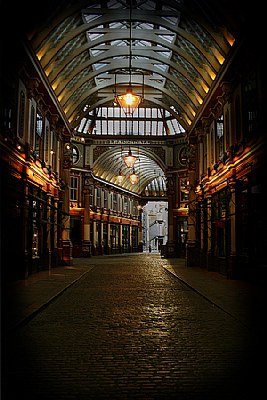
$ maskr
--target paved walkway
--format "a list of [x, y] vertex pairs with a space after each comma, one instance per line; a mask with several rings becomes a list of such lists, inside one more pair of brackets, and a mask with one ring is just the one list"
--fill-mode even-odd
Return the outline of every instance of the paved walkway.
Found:
[[3, 301], [5, 335], [2, 350], [2, 399], [9, 400], [19, 397], [43, 400], [110, 400], [215, 400], [254, 400], [261, 397], [264, 387], [265, 336], [263, 319], [265, 314], [264, 293], [259, 287], [240, 281], [231, 281], [222, 276], [197, 267], [186, 268], [183, 259], [164, 259], [158, 254], [140, 254], [94, 257], [87, 259], [75, 259], [72, 266], [61, 267], [36, 274], [28, 279], [9, 286]]
[[[197, 267], [187, 268], [184, 259], [175, 258], [171, 259], [163, 259], [158, 253], [152, 253], [151, 257], [158, 259], [160, 265], [174, 275], [191, 288], [216, 306], [222, 309], [245, 326], [261, 327], [263, 315], [262, 313], [266, 300], [265, 291], [260, 287], [247, 282], [236, 280], [230, 280], [218, 273], [214, 272], [210, 272], [205, 269]], [[72, 266], [64, 266], [53, 268], [49, 271], [42, 271], [31, 276], [26, 280], [22, 280], [9, 285], [2, 305], [2, 313], [4, 316], [7, 330], [12, 329], [26, 322], [94, 267], [94, 265], [103, 263], [110, 257], [127, 257], [127, 254], [121, 255], [102, 256], [87, 258], [74, 258]], [[135, 253], [136, 257], [143, 253]]]

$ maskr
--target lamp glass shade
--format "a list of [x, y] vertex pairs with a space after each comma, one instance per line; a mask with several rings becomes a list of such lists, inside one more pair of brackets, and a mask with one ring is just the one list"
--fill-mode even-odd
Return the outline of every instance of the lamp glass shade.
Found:
[[141, 102], [142, 100], [142, 96], [133, 94], [131, 85], [129, 85], [125, 94], [116, 96], [116, 99], [120, 106], [123, 110], [126, 115], [133, 115], [134, 112]]
[[123, 160], [125, 164], [128, 168], [133, 168], [134, 165], [137, 159], [137, 157], [133, 156], [131, 151], [130, 149], [128, 155], [124, 156], [123, 159]]
[[129, 176], [130, 181], [132, 184], [136, 184], [138, 181], [138, 176], [133, 169], [133, 173]]
[[119, 173], [116, 178], [119, 184], [122, 183], [122, 182], [124, 178], [124, 174], [123, 176], [121, 171], [120, 169]]

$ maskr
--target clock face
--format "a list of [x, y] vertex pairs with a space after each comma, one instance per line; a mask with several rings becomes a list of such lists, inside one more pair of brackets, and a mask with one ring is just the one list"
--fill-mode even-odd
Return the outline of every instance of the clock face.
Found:
[[73, 146], [72, 149], [72, 158], [73, 164], [77, 163], [79, 160], [79, 151], [77, 147], [75, 146]]
[[186, 147], [187, 146], [183, 146], [180, 150], [178, 156], [178, 160], [180, 164], [185, 165], [186, 165], [187, 160]]

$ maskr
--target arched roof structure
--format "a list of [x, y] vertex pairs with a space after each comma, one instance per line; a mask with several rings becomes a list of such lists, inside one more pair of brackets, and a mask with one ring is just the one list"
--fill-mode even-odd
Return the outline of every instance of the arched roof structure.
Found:
[[[17, 26], [24, 31], [28, 43], [39, 62], [45, 77], [70, 129], [81, 135], [92, 134], [90, 126], [95, 127], [95, 117], [102, 108], [113, 108], [115, 77], [117, 85], [123, 93], [129, 83], [129, 50], [131, 46], [132, 77], [133, 91], [139, 93], [144, 79], [144, 100], [141, 107], [161, 110], [161, 116], [155, 120], [162, 125], [161, 134], [169, 134], [168, 123], [171, 119], [177, 123], [172, 134], [190, 133], [204, 108], [208, 97], [215, 91], [218, 82], [225, 72], [225, 68], [245, 35], [253, 35], [251, 27], [256, 7], [252, 8], [240, 1], [186, 0], [49, 0], [29, 8], [29, 3], [20, 3], [14, 8], [7, 4], [9, 15], [13, 17], [13, 30]], [[140, 154], [142, 177], [138, 193], [154, 181], [148, 191], [165, 187], [164, 167], [147, 152], [136, 147]], [[98, 178], [115, 183], [116, 167], [120, 161], [120, 150], [116, 147], [95, 162], [93, 171]], [[125, 183], [121, 186], [126, 190], [132, 190]]]
[[130, 1], [118, 0], [105, 1], [95, 1], [65, 2], [65, 7], [60, 9], [44, 28], [30, 37], [30, 42], [63, 109], [69, 122], [75, 129], [85, 114], [99, 105], [112, 105], [114, 94], [114, 72], [118, 73], [119, 86], [128, 85], [129, 76], [126, 72], [129, 65], [129, 43], [131, 39], [132, 53], [133, 85], [137, 93], [140, 88], [143, 73], [145, 78], [145, 100], [147, 104], [167, 109], [185, 129], [189, 129], [194, 119], [222, 68], [235, 39], [224, 24], [219, 19], [213, 20], [214, 16], [207, 13], [215, 11], [205, 9], [205, 2], [173, 0], [163, 1]]

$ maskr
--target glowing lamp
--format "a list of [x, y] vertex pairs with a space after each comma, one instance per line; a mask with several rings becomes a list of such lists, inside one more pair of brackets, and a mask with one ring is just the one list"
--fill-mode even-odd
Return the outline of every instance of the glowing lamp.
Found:
[[131, 183], [134, 184], [136, 184], [138, 181], [138, 175], [136, 174], [134, 168], [133, 171], [129, 178]]
[[124, 156], [123, 159], [123, 160], [125, 164], [128, 168], [133, 168], [134, 165], [137, 159], [137, 157], [133, 155], [132, 154], [131, 150], [129, 149], [128, 155]]

